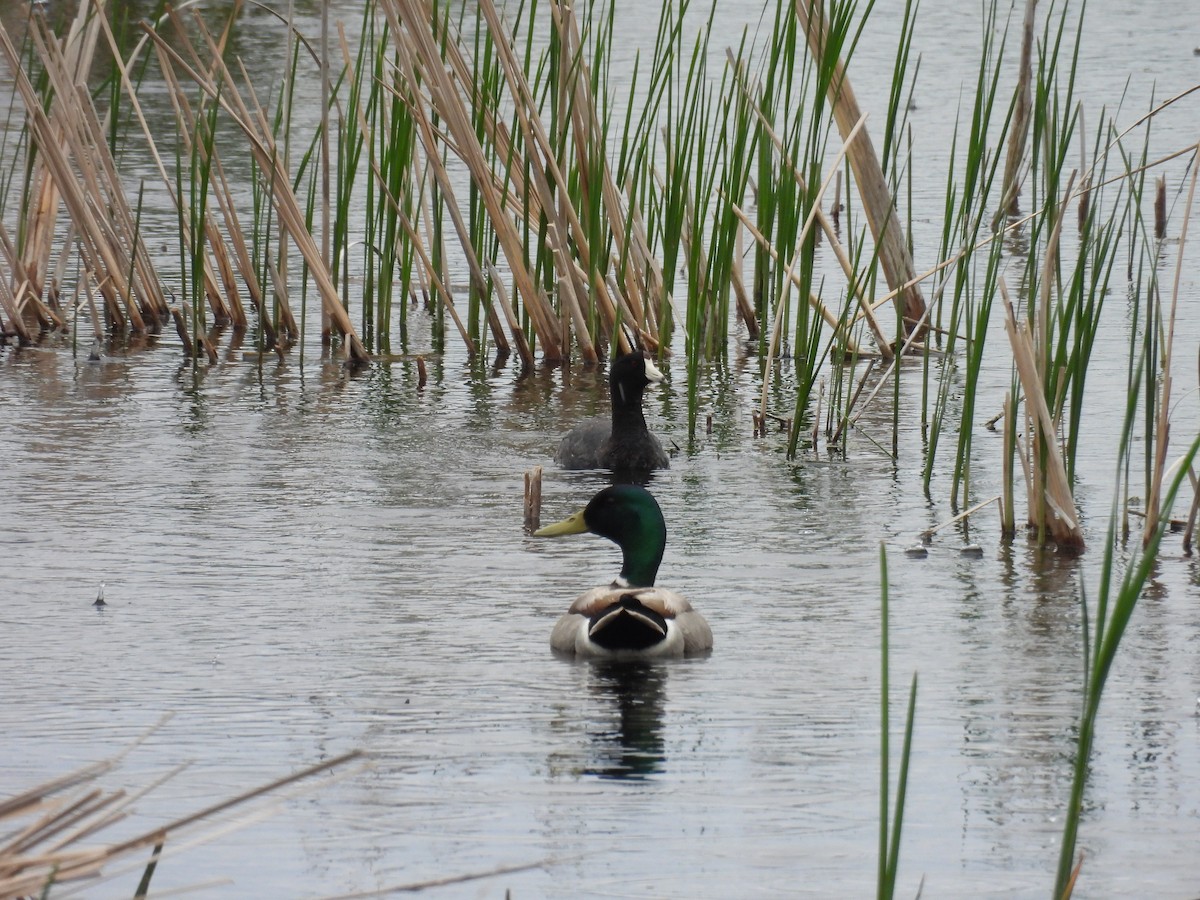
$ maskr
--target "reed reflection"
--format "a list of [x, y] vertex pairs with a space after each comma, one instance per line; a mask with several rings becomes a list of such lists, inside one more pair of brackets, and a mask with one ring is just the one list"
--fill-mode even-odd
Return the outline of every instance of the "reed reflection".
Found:
[[666, 667], [656, 663], [605, 661], [591, 664], [588, 688], [591, 694], [612, 702], [614, 716], [607, 721], [597, 721], [588, 725], [590, 744], [589, 760], [584, 770], [587, 774], [609, 779], [639, 780], [664, 771], [663, 711], [666, 682]]

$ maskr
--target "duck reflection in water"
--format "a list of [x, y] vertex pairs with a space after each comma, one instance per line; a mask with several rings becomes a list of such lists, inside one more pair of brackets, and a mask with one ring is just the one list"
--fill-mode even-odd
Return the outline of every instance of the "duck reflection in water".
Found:
[[644, 661], [597, 661], [590, 664], [588, 688], [591, 695], [613, 702], [614, 719], [590, 722], [587, 729], [591, 744], [589, 758], [585, 773], [607, 779], [639, 780], [663, 771], [665, 760], [663, 736], [663, 713], [667, 670], [664, 664]]

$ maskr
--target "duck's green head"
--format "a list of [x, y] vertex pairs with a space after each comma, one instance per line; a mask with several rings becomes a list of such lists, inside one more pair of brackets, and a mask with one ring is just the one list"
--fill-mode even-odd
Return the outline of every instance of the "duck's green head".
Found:
[[649, 492], [635, 485], [617, 485], [605, 489], [596, 494], [585, 508], [562, 521], [537, 530], [534, 536], [555, 536], [590, 532], [610, 539], [621, 547], [623, 555], [621, 577], [629, 586], [642, 587], [653, 586], [665, 547], [666, 527], [659, 504]]

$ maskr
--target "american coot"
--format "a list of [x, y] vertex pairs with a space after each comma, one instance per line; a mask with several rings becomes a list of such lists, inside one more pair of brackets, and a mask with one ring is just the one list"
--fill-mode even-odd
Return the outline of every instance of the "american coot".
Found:
[[711, 650], [712, 634], [708, 623], [680, 594], [653, 586], [666, 543], [666, 526], [658, 503], [648, 491], [635, 485], [617, 485], [598, 492], [585, 508], [559, 523], [540, 528], [534, 536], [554, 536], [590, 532], [610, 539], [622, 547], [623, 563], [619, 578], [611, 586], [594, 588], [581, 595], [557, 622], [551, 636], [551, 647], [557, 652], [573, 656], [633, 658], [676, 657]]
[[658, 439], [648, 431], [642, 409], [643, 392], [648, 384], [662, 382], [664, 376], [639, 350], [613, 360], [610, 371], [611, 417], [601, 416], [593, 417], [578, 425], [561, 440], [555, 459], [565, 469], [607, 468], [614, 470], [647, 470], [669, 467], [669, 459]]

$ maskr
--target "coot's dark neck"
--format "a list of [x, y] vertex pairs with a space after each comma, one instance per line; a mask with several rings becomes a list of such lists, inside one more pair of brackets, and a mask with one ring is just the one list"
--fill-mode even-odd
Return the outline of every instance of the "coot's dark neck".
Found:
[[627, 384], [613, 383], [610, 390], [612, 405], [612, 421], [613, 431], [646, 430], [646, 424], [642, 408], [644, 386], [634, 386]]

